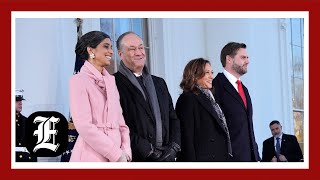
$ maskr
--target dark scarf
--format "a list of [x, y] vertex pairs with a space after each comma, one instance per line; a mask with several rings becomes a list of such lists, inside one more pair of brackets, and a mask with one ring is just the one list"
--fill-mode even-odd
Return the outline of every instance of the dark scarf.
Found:
[[[151, 76], [148, 71], [146, 67], [145, 68], [144, 66], [142, 75], [144, 79], [145, 87], [149, 96], [149, 100], [156, 122], [156, 145], [158, 146], [162, 146], [162, 141], [163, 143], [162, 136], [162, 123], [160, 109], [158, 100], [154, 84]], [[126, 67], [122, 61], [120, 61], [119, 72], [129, 79], [128, 80], [134, 85], [134, 86], [138, 88], [143, 95], [145, 99], [146, 100], [147, 100], [147, 96], [144, 92], [136, 77], [130, 69]]]
[[225, 131], [227, 135], [228, 147], [228, 151], [229, 155], [233, 156], [232, 154], [232, 150], [230, 136], [227, 125], [226, 120], [224, 114], [221, 109], [219, 105], [218, 105], [213, 97], [213, 96], [210, 91], [211, 90], [204, 89], [198, 85], [196, 85], [196, 88], [200, 90], [210, 102], [218, 116], [222, 123], [224, 127]]

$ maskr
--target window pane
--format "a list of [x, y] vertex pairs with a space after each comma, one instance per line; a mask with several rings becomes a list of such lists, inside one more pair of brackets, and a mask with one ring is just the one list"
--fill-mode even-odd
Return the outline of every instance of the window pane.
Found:
[[301, 23], [300, 25], [301, 19], [291, 19], [292, 37], [292, 44], [294, 45], [301, 46], [302, 42], [301, 44]]
[[293, 46], [292, 49], [293, 59], [292, 57], [293, 61], [293, 71], [294, 77], [297, 77], [303, 79], [303, 64], [302, 49], [301, 47]]
[[303, 124], [303, 112], [294, 112], [294, 128], [295, 136], [296, 136], [299, 143], [303, 143], [304, 142], [303, 137], [304, 139], [303, 133], [304, 135]]
[[115, 73], [115, 66], [114, 68], [115, 61], [114, 63], [116, 54], [115, 48], [116, 44], [115, 44], [113, 28], [113, 19], [111, 18], [101, 18], [100, 21], [100, 25], [101, 31], [107, 33], [110, 37], [111, 39], [114, 52], [113, 56], [111, 60], [111, 64], [105, 68], [111, 74]]
[[304, 81], [304, 60], [303, 56], [304, 30], [303, 24], [304, 25], [303, 19], [291, 19], [291, 35], [292, 41], [291, 45], [292, 55], [292, 96], [294, 123], [294, 133], [298, 141], [303, 153], [304, 141], [304, 128], [303, 124], [304, 118]]
[[132, 18], [133, 26], [133, 31], [139, 35], [141, 37], [143, 37], [142, 28], [142, 19], [138, 18], [134, 18], [133, 20]]
[[303, 155], [304, 155], [304, 143], [302, 142], [300, 142], [299, 145]]
[[303, 109], [304, 103], [304, 89], [303, 85], [304, 85], [303, 79], [299, 78], [293, 78], [293, 108], [296, 109], [302, 109], [303, 111], [304, 107]]
[[304, 19], [302, 19], [301, 22], [301, 32], [302, 42], [301, 46], [304, 47]]
[[[133, 30], [131, 28], [131, 20], [127, 18], [116, 18], [114, 19], [115, 27], [115, 37], [117, 40], [119, 36], [125, 32]], [[117, 54], [119, 53], [115, 53], [116, 58], [116, 62], [115, 62], [117, 67], [119, 67], [120, 63], [120, 59], [121, 60], [119, 55]], [[117, 51], [118, 50], [114, 51], [117, 52]]]
[[123, 33], [129, 31], [133, 30], [131, 28], [131, 24], [130, 22], [131, 20], [127, 18], [116, 18], [114, 19], [115, 21], [115, 35], [116, 39]]
[[102, 31], [108, 34], [111, 38], [112, 39], [113, 30], [113, 26], [112, 19], [110, 18], [102, 18], [100, 19], [100, 23], [101, 31]]

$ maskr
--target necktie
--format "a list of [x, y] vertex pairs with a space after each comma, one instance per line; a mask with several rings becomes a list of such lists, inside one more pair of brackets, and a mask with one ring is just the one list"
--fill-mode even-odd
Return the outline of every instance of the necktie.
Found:
[[247, 104], [245, 95], [243, 89], [242, 85], [240, 80], [237, 80], [236, 82], [238, 86], [238, 91], [241, 97], [246, 108], [247, 108]]
[[279, 160], [280, 150], [280, 138], [278, 137], [275, 139], [277, 140], [276, 145], [276, 153], [277, 161], [281, 161]]
[[142, 89], [145, 96], [145, 100], [148, 101], [148, 95], [144, 82], [142, 74], [141, 76], [137, 77], [137, 79]]

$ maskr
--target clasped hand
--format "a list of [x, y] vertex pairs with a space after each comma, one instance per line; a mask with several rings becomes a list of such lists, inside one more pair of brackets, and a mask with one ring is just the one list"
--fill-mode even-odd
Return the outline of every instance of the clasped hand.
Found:
[[[284, 155], [280, 154], [279, 157], [279, 161], [282, 162], [287, 162], [288, 161]], [[277, 162], [277, 158], [275, 155], [271, 160], [271, 162]]]
[[153, 151], [149, 157], [150, 158], [155, 161], [157, 161], [170, 162], [175, 161], [177, 154], [180, 150], [180, 146], [177, 144], [173, 142], [174, 143], [170, 143], [169, 145], [157, 147], [154, 147]]

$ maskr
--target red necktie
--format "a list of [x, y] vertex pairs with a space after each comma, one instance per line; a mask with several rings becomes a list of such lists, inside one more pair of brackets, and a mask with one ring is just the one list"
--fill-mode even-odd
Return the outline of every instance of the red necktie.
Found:
[[237, 80], [236, 82], [238, 86], [238, 91], [243, 101], [246, 108], [247, 108], [247, 104], [245, 95], [243, 89], [242, 85], [240, 80]]

